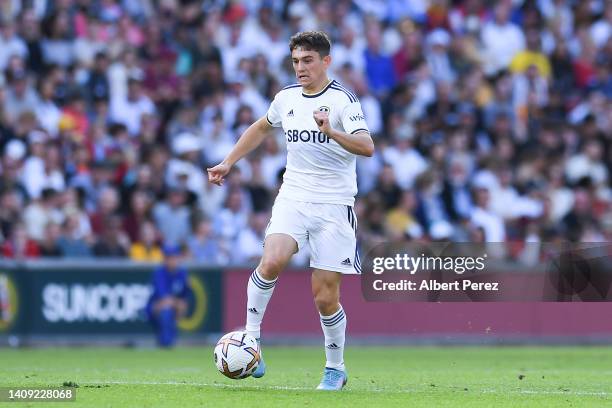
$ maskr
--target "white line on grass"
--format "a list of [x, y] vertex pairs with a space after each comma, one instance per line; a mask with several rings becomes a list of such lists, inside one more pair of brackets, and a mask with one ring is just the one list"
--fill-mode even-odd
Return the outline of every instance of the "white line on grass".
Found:
[[[183, 382], [169, 381], [165, 382], [149, 381], [88, 381], [84, 384], [99, 385], [107, 384], [120, 385], [152, 385], [195, 386], [225, 388], [238, 389], [242, 388], [246, 389], [267, 390], [296, 391], [315, 391], [315, 388], [303, 387], [279, 386], [272, 386], [238, 385], [219, 383]], [[477, 392], [491, 394], [516, 394], [539, 395], [563, 395], [586, 396], [596, 396], [607, 397], [612, 396], [612, 392], [568, 391], [524, 390], [503, 390], [485, 389], [483, 390], [470, 390]], [[358, 391], [392, 393], [415, 393], [426, 392], [422, 389], [363, 389]]]

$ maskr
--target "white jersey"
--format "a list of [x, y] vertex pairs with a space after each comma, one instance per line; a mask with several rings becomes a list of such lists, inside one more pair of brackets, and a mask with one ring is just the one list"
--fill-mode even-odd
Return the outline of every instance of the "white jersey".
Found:
[[297, 84], [283, 88], [275, 97], [267, 113], [267, 120], [273, 127], [283, 127], [287, 143], [287, 163], [282, 185], [278, 196], [298, 201], [350, 205], [354, 205], [354, 197], [357, 193], [356, 170], [356, 155], [347, 151], [336, 142], [319, 130], [313, 116], [313, 111], [324, 111], [329, 112], [330, 123], [332, 128], [352, 134], [362, 131], [369, 132], [360, 104], [356, 96], [333, 79], [324, 89], [316, 94], [304, 94], [301, 85]]

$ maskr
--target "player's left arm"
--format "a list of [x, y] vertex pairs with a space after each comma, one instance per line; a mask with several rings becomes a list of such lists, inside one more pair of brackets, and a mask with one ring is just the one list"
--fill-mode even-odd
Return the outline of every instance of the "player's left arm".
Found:
[[324, 133], [334, 140], [347, 151], [354, 154], [363, 156], [370, 157], [374, 154], [374, 143], [365, 122], [359, 102], [350, 105], [345, 108], [342, 119], [344, 126], [350, 133], [345, 132], [331, 127], [328, 112], [314, 111], [313, 114], [314, 119], [320, 131]]

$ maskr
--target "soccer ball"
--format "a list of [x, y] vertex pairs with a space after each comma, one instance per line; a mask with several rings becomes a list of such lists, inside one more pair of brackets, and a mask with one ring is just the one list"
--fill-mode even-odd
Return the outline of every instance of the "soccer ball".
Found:
[[214, 359], [217, 369], [225, 376], [232, 379], [241, 379], [249, 377], [256, 369], [260, 361], [260, 351], [258, 343], [254, 337], [242, 331], [235, 331], [225, 334], [217, 343], [214, 350]]

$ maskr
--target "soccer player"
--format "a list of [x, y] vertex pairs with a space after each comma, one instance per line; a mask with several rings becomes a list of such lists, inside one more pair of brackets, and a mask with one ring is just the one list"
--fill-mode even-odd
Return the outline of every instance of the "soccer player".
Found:
[[[279, 275], [297, 251], [308, 244], [311, 254], [310, 265], [313, 269], [311, 282], [314, 301], [318, 309], [325, 340], [326, 367], [318, 390], [341, 390], [348, 380], [343, 359], [347, 318], [339, 300], [341, 275], [360, 273], [360, 262], [356, 244], [357, 221], [353, 209], [354, 197], [357, 192], [356, 175], [356, 155], [373, 156], [374, 146], [360, 104], [355, 95], [336, 81], [328, 78], [327, 71], [331, 63], [329, 38], [323, 31], [297, 33], [290, 40], [289, 47], [298, 83], [284, 88], [276, 95], [265, 117], [260, 118], [245, 131], [232, 150], [221, 163], [207, 170], [210, 182], [220, 185], [235, 163], [258, 146], [274, 127], [282, 127], [286, 137], [288, 156], [282, 185], [273, 207], [271, 219], [266, 232], [263, 255], [259, 264], [249, 279], [247, 291], [246, 332], [260, 339], [260, 326]], [[253, 376], [258, 378], [266, 374], [263, 359]]]

